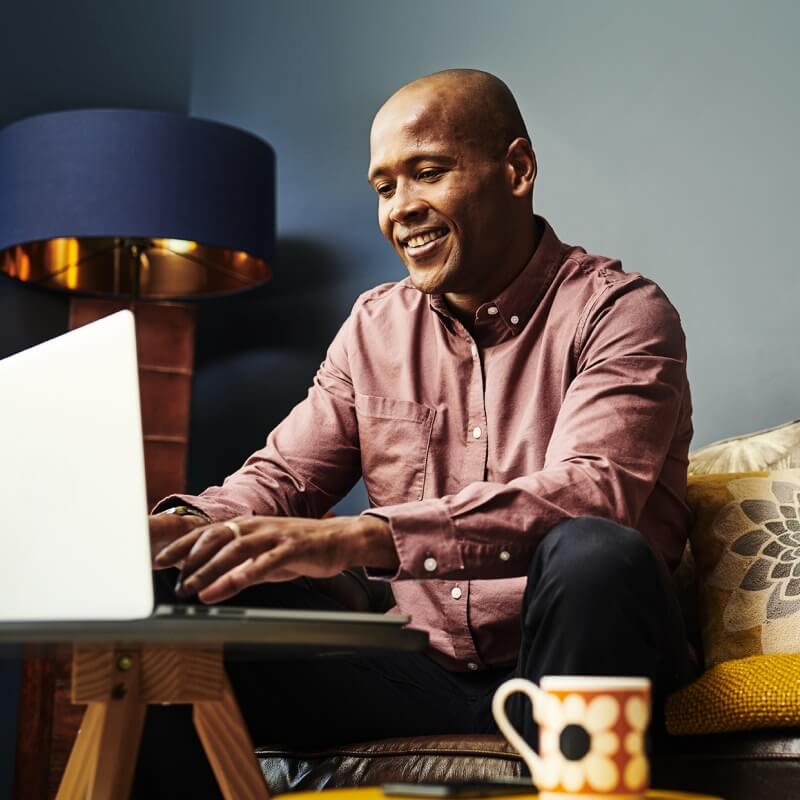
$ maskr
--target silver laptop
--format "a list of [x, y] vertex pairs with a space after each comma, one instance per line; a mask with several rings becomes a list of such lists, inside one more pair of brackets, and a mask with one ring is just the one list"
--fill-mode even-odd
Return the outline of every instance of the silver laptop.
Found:
[[[0, 361], [0, 566], [0, 623], [134, 620], [175, 613], [185, 616], [197, 613], [190, 607], [154, 607], [150, 553], [134, 315], [124, 310]], [[410, 620], [405, 615], [350, 612], [235, 608], [199, 607], [204, 617], [240, 615], [252, 619], [371, 622], [402, 627]]]

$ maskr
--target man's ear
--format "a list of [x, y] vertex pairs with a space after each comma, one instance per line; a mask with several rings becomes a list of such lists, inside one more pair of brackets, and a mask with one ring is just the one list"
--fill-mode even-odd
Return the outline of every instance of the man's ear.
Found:
[[511, 142], [506, 152], [505, 159], [510, 180], [512, 192], [516, 197], [525, 197], [532, 193], [537, 173], [537, 165], [536, 158], [529, 141], [521, 136]]

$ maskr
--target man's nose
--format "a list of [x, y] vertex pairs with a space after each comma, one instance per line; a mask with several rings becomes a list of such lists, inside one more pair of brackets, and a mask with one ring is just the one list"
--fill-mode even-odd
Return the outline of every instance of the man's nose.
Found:
[[392, 199], [392, 207], [389, 214], [390, 220], [395, 223], [402, 223], [410, 219], [417, 218], [424, 215], [427, 210], [427, 205], [422, 198], [414, 192], [399, 185], [395, 188], [395, 193]]

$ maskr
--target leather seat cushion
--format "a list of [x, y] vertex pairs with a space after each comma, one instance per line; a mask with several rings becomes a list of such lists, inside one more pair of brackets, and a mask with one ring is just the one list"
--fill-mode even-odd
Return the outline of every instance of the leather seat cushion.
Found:
[[278, 747], [259, 747], [256, 752], [271, 793], [382, 784], [386, 782], [439, 782], [506, 777], [517, 777], [522, 774], [522, 761], [505, 740], [497, 735], [460, 735], [399, 738], [349, 745], [318, 751], [296, 751]]
[[[390, 739], [356, 744], [316, 751], [302, 751], [279, 747], [260, 747], [255, 751], [272, 794], [294, 791], [373, 785], [389, 782], [438, 782], [516, 777], [527, 773], [520, 758], [503, 738], [497, 735], [457, 735]], [[715, 794], [733, 800], [738, 797], [749, 800], [760, 797], [790, 797], [786, 787], [800, 785], [800, 728], [697, 736], [666, 737], [656, 743], [652, 766], [654, 786]]]

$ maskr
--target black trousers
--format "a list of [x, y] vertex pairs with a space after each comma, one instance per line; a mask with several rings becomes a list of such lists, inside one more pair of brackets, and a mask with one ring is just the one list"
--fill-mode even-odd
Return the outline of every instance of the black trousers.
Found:
[[[646, 675], [653, 681], [654, 729], [660, 728], [664, 697], [694, 677], [680, 611], [670, 585], [648, 544], [638, 532], [599, 518], [588, 517], [562, 522], [545, 537], [531, 562], [521, 621], [522, 641], [517, 664], [508, 668], [476, 673], [450, 673], [423, 654], [393, 653], [339, 657], [258, 661], [236, 658], [226, 659], [228, 674], [254, 742], [310, 748], [399, 736], [497, 732], [491, 713], [491, 697], [499, 684], [511, 677], [523, 677], [536, 682], [545, 674]], [[137, 798], [220, 797], [192, 725], [189, 707], [171, 706], [149, 708], [132, 795]], [[236, 604], [336, 608], [331, 599], [290, 583], [254, 587], [236, 598]], [[506, 709], [527, 740], [536, 743], [538, 734], [526, 697], [513, 695]]]

